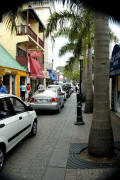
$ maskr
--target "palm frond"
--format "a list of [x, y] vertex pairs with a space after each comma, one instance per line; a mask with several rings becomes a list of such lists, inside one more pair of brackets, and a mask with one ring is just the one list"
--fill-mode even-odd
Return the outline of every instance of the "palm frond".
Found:
[[61, 29], [60, 29], [58, 32], [54, 33], [54, 38], [57, 38], [61, 36], [64, 37], [68, 38], [68, 35], [70, 31], [70, 28], [65, 27]]
[[64, 45], [64, 47], [63, 45], [59, 51], [59, 55], [60, 57], [65, 55], [65, 54], [69, 52], [73, 52], [74, 48], [74, 43], [68, 43]]
[[17, 24], [16, 26], [18, 16], [21, 14], [21, 9], [19, 8], [17, 9], [14, 10], [16, 11], [9, 11], [8, 13], [4, 14], [4, 22], [7, 28], [10, 29], [11, 33], [13, 33], [13, 31], [17, 31]]
[[73, 70], [73, 66], [77, 60], [73, 55], [72, 57], [70, 57], [66, 63], [65, 68], [64, 66], [64, 71], [72, 71]]
[[114, 41], [115, 43], [119, 42], [119, 40], [117, 36], [113, 33], [111, 29], [109, 29], [109, 35], [110, 41]]
[[74, 14], [74, 13], [70, 11], [70, 12], [66, 10], [65, 11], [57, 13], [58, 12], [53, 13], [48, 20], [46, 32], [46, 37], [48, 37], [51, 33], [52, 32], [56, 30], [59, 24], [59, 28], [64, 28], [62, 27], [68, 26], [71, 21], [75, 21], [75, 20], [80, 18], [81, 17], [77, 14]]

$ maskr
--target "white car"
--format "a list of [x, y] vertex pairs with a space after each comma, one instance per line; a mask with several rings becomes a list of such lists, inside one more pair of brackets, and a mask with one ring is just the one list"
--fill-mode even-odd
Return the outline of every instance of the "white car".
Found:
[[13, 95], [7, 94], [0, 94], [0, 170], [2, 169], [4, 162], [5, 154], [9, 151], [19, 142], [26, 136], [30, 133], [33, 137], [34, 136], [37, 134], [37, 119], [36, 112], [31, 107], [27, 105], [21, 100], [17, 97]]

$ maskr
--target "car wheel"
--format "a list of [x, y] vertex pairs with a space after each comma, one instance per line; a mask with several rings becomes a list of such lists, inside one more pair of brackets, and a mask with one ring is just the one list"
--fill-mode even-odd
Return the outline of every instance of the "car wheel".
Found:
[[37, 132], [37, 121], [34, 121], [32, 127], [31, 133], [29, 134], [33, 137], [34, 136], [36, 136]]
[[0, 148], [0, 172], [2, 170], [4, 163], [4, 162], [5, 156], [4, 158], [4, 153], [1, 147]]

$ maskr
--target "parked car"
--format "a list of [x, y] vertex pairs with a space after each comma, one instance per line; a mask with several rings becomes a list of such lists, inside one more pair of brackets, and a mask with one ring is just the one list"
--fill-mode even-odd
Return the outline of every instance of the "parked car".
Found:
[[51, 88], [60, 89], [58, 90], [62, 92], [64, 97], [64, 101], [66, 101], [67, 97], [67, 95], [65, 91], [63, 89], [61, 85], [48, 85], [48, 88]]
[[34, 137], [37, 133], [37, 119], [36, 112], [31, 107], [27, 105], [21, 100], [17, 97], [13, 95], [7, 94], [0, 94], [0, 170], [2, 169], [4, 162], [6, 152], [7, 153], [19, 142], [26, 136], [29, 134], [33, 135]]
[[40, 110], [56, 110], [59, 114], [60, 112], [62, 107], [64, 107], [64, 98], [63, 93], [58, 90], [60, 89], [49, 88], [51, 89], [46, 89], [45, 91], [40, 93], [40, 92], [34, 94], [30, 99], [30, 106], [35, 110], [38, 112]]
[[70, 97], [72, 93], [71, 86], [70, 85], [66, 83], [67, 84], [64, 84], [63, 88], [66, 93], [66, 97], [69, 98]]

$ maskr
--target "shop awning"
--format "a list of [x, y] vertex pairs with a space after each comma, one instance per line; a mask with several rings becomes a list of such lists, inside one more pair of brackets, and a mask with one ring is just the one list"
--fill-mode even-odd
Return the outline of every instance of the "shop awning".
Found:
[[39, 61], [31, 57], [29, 57], [29, 61], [30, 71], [30, 76], [31, 78], [35, 78], [38, 79], [36, 78], [40, 79], [44, 79], [44, 74], [41, 67], [39, 62], [37, 62]]
[[1, 44], [0, 47], [0, 70], [1, 68], [4, 72], [1, 71], [3, 75], [5, 73], [5, 69], [8, 68], [13, 69], [17, 71], [18, 70], [25, 72], [26, 72], [26, 69], [17, 62], [16, 59], [15, 60]]

